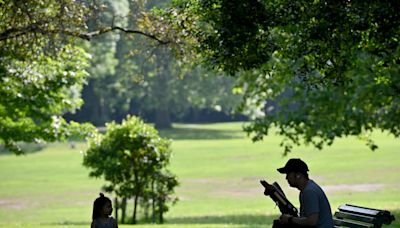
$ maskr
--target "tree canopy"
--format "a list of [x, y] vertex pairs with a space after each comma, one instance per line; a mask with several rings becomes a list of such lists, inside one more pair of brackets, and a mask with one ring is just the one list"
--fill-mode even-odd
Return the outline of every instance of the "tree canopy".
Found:
[[318, 148], [331, 144], [338, 137], [356, 135], [366, 140], [372, 150], [377, 146], [366, 135], [374, 129], [386, 130], [397, 138], [400, 134], [400, 79], [399, 75], [400, 51], [400, 3], [396, 1], [341, 1], [319, 0], [313, 1], [263, 0], [259, 1], [247, 0], [182, 0], [174, 2], [177, 15], [173, 20], [180, 20], [181, 30], [185, 31], [187, 43], [191, 45], [195, 44], [196, 48], [190, 47], [190, 51], [195, 51], [206, 64], [240, 78], [244, 89], [244, 98], [243, 107], [250, 105], [259, 109], [253, 121], [246, 129], [256, 141], [262, 139], [272, 127], [277, 127], [278, 133], [286, 137], [282, 143], [286, 152], [290, 151], [293, 144], [310, 143]]
[[143, 27], [128, 28], [114, 15], [102, 22], [97, 15], [103, 11], [105, 0], [99, 4], [88, 1], [60, 0], [19, 1], [1, 0], [0, 5], [0, 78], [1, 82], [0, 95], [0, 140], [8, 147], [16, 151], [15, 142], [22, 141], [55, 140], [70, 133], [63, 127], [68, 125], [60, 116], [64, 113], [76, 109], [81, 103], [79, 94], [87, 74], [85, 70], [89, 57], [82, 47], [81, 40], [88, 40], [114, 30], [143, 35], [152, 39], [159, 44], [170, 44], [185, 60], [193, 57], [202, 59], [207, 66], [226, 72], [238, 78], [244, 94], [242, 109], [253, 109], [254, 121], [245, 129], [259, 141], [275, 126], [285, 138], [283, 144], [288, 152], [293, 144], [310, 143], [319, 148], [334, 141], [339, 136], [358, 135], [365, 139], [372, 150], [377, 146], [365, 136], [374, 129], [385, 130], [395, 136], [400, 136], [400, 112], [399, 103], [400, 79], [399, 75], [400, 3], [396, 1], [343, 1], [321, 0], [312, 1], [264, 0], [259, 1], [249, 0], [174, 0], [174, 6], [166, 10], [154, 10], [140, 18]]
[[[73, 111], [82, 104], [80, 93], [88, 75], [86, 71], [90, 57], [83, 48], [82, 40], [89, 40], [102, 34], [115, 30], [127, 33], [144, 35], [160, 43], [168, 43], [145, 31], [123, 28], [112, 20], [102, 23], [98, 23], [98, 12], [102, 11], [103, 5], [88, 1], [60, 0], [18, 1], [2, 0], [0, 4], [0, 109], [0, 142], [15, 152], [20, 153], [17, 142], [52, 141], [66, 137], [71, 134], [76, 127], [83, 129], [78, 124], [65, 122], [61, 115], [69, 111]], [[87, 26], [93, 22], [96, 26]]]
[[72, 40], [67, 35], [73, 32], [70, 28], [74, 27], [78, 31], [85, 26], [81, 20], [85, 10], [81, 8], [79, 3], [73, 5], [73, 1], [62, 1], [58, 3], [51, 1], [0, 1], [0, 89], [0, 141], [4, 142], [6, 147], [16, 152], [21, 152], [17, 146], [17, 141], [52, 141], [63, 137], [71, 133], [65, 128], [66, 122], [58, 116], [68, 110], [73, 110], [81, 105], [80, 91], [87, 75], [86, 71], [88, 55], [82, 49], [74, 45]]

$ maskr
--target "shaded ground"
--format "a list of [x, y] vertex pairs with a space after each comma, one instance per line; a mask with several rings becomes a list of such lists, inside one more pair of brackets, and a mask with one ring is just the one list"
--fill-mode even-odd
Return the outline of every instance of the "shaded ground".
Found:
[[164, 130], [160, 130], [160, 136], [176, 140], [186, 140], [190, 139], [194, 140], [215, 139], [230, 139], [241, 138], [245, 137], [245, 134], [241, 131], [239, 130], [235, 132], [233, 132], [230, 130], [207, 129], [192, 128], [173, 128], [175, 129]]
[[254, 227], [254, 225], [262, 225], [266, 227], [271, 224], [271, 222], [279, 216], [277, 215], [272, 215], [268, 216], [264, 215], [259, 215], [245, 214], [243, 215], [236, 215], [214, 216], [209, 216], [187, 217], [181, 217], [168, 219], [167, 223], [170, 224], [230, 224], [245, 225], [249, 225], [243, 227]]
[[215, 139], [219, 140], [226, 139], [231, 139], [246, 138], [246, 134], [243, 130], [241, 126], [244, 123], [240, 122], [235, 123], [231, 123], [209, 124], [173, 124], [173, 129], [163, 129], [159, 131], [161, 136], [176, 140], [189, 140], [187, 139], [196, 140]]

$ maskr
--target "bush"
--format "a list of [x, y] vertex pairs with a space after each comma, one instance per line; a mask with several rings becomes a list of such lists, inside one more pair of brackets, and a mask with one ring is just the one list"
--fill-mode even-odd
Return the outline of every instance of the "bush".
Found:
[[[91, 170], [89, 174], [92, 177], [102, 177], [108, 182], [103, 188], [108, 192], [113, 192], [117, 197], [116, 202], [125, 202], [129, 199], [133, 199], [134, 204], [133, 209], [132, 223], [136, 223], [139, 204], [146, 209], [146, 215], [151, 210], [153, 221], [163, 222], [163, 213], [168, 210], [167, 202], [176, 202], [176, 198], [171, 197], [178, 182], [176, 176], [169, 172], [167, 168], [171, 154], [170, 141], [160, 137], [156, 129], [149, 125], [144, 123], [140, 118], [132, 116], [129, 116], [119, 124], [113, 122], [106, 124], [106, 134], [96, 133], [89, 140], [89, 147], [85, 154], [83, 164]], [[124, 220], [126, 206], [122, 206], [122, 223]], [[123, 203], [120, 205], [127, 205]]]

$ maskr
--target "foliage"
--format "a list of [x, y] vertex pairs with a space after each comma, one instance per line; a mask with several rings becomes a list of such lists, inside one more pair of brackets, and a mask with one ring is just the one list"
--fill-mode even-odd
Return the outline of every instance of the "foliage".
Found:
[[10, 149], [17, 153], [23, 152], [14, 144], [19, 141], [31, 142], [44, 140], [45, 141], [53, 141], [70, 135], [66, 121], [58, 116], [67, 111], [72, 111], [79, 107], [82, 102], [80, 98], [80, 91], [85, 78], [87, 74], [84, 68], [87, 66], [86, 58], [84, 53], [81, 49], [68, 46], [64, 46], [57, 55], [49, 56], [41, 55], [36, 57], [35, 61], [26, 61], [22, 59], [17, 59], [9, 55], [2, 55], [0, 66], [0, 80], [1, 82], [0, 93], [1, 98], [0, 103], [0, 140]]
[[[272, 1], [210, 0], [204, 1], [182, 0], [175, 1], [177, 16], [171, 20], [173, 24], [179, 21], [187, 35], [188, 45], [187, 52], [195, 51], [207, 64], [239, 77], [245, 90], [244, 109], [249, 105], [258, 108], [258, 115], [245, 131], [255, 134], [253, 140], [260, 140], [269, 133], [269, 129], [276, 125], [279, 129], [278, 133], [286, 137], [282, 144], [287, 152], [292, 149], [292, 144], [311, 144], [318, 148], [332, 144], [336, 138], [351, 135], [357, 135], [366, 140], [372, 150], [377, 147], [367, 136], [375, 128], [387, 131], [396, 136], [400, 136], [400, 110], [399, 103], [400, 79], [399, 75], [400, 49], [399, 43], [400, 35], [400, 6], [398, 1], [298, 1], [276, 0]], [[191, 47], [195, 43], [196, 48]]]
[[132, 108], [144, 115], [151, 113], [155, 113], [156, 118], [154, 120], [155, 124], [158, 129], [171, 127], [171, 116], [178, 120], [194, 109], [209, 109], [228, 114], [233, 114], [235, 107], [240, 103], [240, 95], [232, 93], [232, 88], [234, 84], [234, 80], [208, 71], [201, 67], [186, 66], [174, 58], [170, 51], [164, 47], [157, 47], [148, 58], [141, 57], [146, 55], [144, 50], [138, 50], [141, 54], [128, 59], [124, 59], [117, 83], [124, 86], [117, 92], [123, 97], [126, 97], [137, 106]]
[[[179, 25], [170, 22], [177, 15], [175, 11], [163, 7], [157, 6], [160, 8], [153, 8], [141, 17], [139, 27], [156, 34], [160, 30], [164, 32], [159, 36], [165, 36], [164, 40], [169, 40], [168, 45], [155, 48], [151, 50], [151, 54], [145, 59], [141, 58], [132, 59], [142, 68], [129, 70], [134, 80], [138, 82], [134, 88], [138, 92], [135, 98], [139, 99], [140, 104], [143, 100], [147, 105], [142, 107], [145, 109], [156, 109], [160, 107], [166, 107], [169, 114], [179, 118], [188, 113], [194, 109], [209, 109], [224, 113], [229, 115], [234, 113], [236, 107], [239, 103], [241, 96], [233, 93], [232, 89], [236, 80], [232, 78], [228, 78], [220, 72], [214, 72], [207, 70], [203, 67], [188, 61], [190, 59], [178, 59], [173, 55], [175, 50], [181, 50], [181, 31], [177, 29]], [[135, 51], [141, 54], [138, 56], [147, 56], [143, 53], [149, 52], [148, 48], [150, 40], [145, 40], [144, 45], [132, 45], [140, 47], [143, 46], [146, 48], [139, 48]], [[149, 96], [149, 94], [154, 94], [154, 96]]]
[[160, 137], [155, 129], [138, 118], [133, 116], [128, 116], [120, 125], [114, 122], [107, 124], [107, 130], [104, 135], [100, 134], [95, 135], [89, 142], [89, 147], [85, 154], [83, 164], [91, 169], [90, 176], [95, 177], [102, 177], [109, 183], [104, 188], [122, 198], [134, 198], [133, 223], [136, 223], [136, 216], [139, 200], [145, 200], [146, 203], [152, 205], [152, 214], [158, 213], [161, 217], [164, 212], [168, 211], [167, 203], [177, 201], [171, 195], [178, 184], [176, 177], [167, 169], [171, 153], [170, 145], [169, 141]]
[[[233, 113], [235, 108], [240, 102], [240, 95], [232, 93], [234, 79], [217, 74], [176, 59], [171, 52], [171, 45], [160, 45], [158, 41], [141, 37], [133, 37], [125, 33], [106, 34], [93, 39], [85, 50], [93, 56], [88, 72], [91, 76], [83, 91], [83, 97], [85, 103], [80, 110], [73, 115], [67, 114], [66, 119], [73, 119], [80, 122], [89, 121], [98, 126], [102, 125], [106, 122], [112, 120], [120, 120], [128, 113], [138, 115], [150, 122], [154, 122], [158, 129], [171, 127], [171, 122], [190, 118], [195, 119], [202, 109], [214, 111], [227, 116]], [[102, 24], [109, 24], [112, 20], [114, 25], [125, 26], [129, 28], [143, 31], [158, 36], [164, 40], [175, 39], [174, 30], [170, 29], [157, 10], [150, 8], [156, 5], [162, 8], [164, 3], [153, 1], [118, 1], [118, 5], [113, 1], [103, 0], [104, 8], [95, 19]], [[96, 29], [97, 23], [88, 23], [90, 30]], [[168, 43], [173, 46], [176, 44]]]
[[[90, 56], [81, 46], [86, 46], [78, 40], [90, 40], [103, 34], [111, 32], [116, 30], [131, 34], [140, 34], [162, 42], [153, 35], [140, 31], [123, 28], [113, 24], [115, 20], [112, 16], [112, 12], [103, 12], [104, 1], [47, 0], [29, 1], [14, 1], [6, 0], [0, 2], [0, 94], [2, 98], [0, 102], [0, 144], [4, 144], [7, 148], [17, 153], [23, 153], [15, 144], [19, 141], [29, 142], [58, 140], [69, 136], [71, 132], [86, 133], [91, 127], [87, 125], [80, 126], [76, 123], [68, 123], [61, 116], [67, 112], [73, 112], [81, 106], [80, 92], [88, 76], [86, 70]], [[92, 63], [100, 63], [101, 53], [96, 55]], [[108, 16], [105, 21], [103, 14]], [[91, 75], [97, 71], [90, 71]]]
[[88, 74], [85, 69], [88, 65], [87, 61], [89, 57], [82, 49], [75, 45], [73, 40], [65, 35], [72, 34], [73, 30], [79, 32], [84, 26], [82, 20], [86, 11], [82, 5], [69, 0], [61, 1], [0, 1], [0, 12], [0, 97], [0, 143], [5, 145], [9, 149], [18, 154], [22, 152], [16, 143], [20, 141], [28, 142], [53, 141], [67, 137], [74, 133], [91, 127], [89, 126], [80, 126], [76, 123], [68, 124], [60, 115], [67, 111], [73, 111], [83, 103], [80, 97], [80, 92]]

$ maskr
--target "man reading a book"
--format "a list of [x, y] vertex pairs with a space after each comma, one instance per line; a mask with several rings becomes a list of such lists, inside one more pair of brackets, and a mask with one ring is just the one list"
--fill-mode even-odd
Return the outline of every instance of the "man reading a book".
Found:
[[277, 169], [280, 173], [285, 174], [289, 185], [300, 190], [299, 200], [300, 198], [300, 213], [299, 217], [291, 216], [293, 215], [284, 214], [280, 216], [279, 220], [274, 222], [274, 228], [287, 227], [305, 227], [328, 228], [333, 228], [333, 222], [330, 204], [324, 192], [319, 185], [309, 178], [308, 173], [309, 169], [306, 163], [300, 159], [290, 159], [284, 167]]

